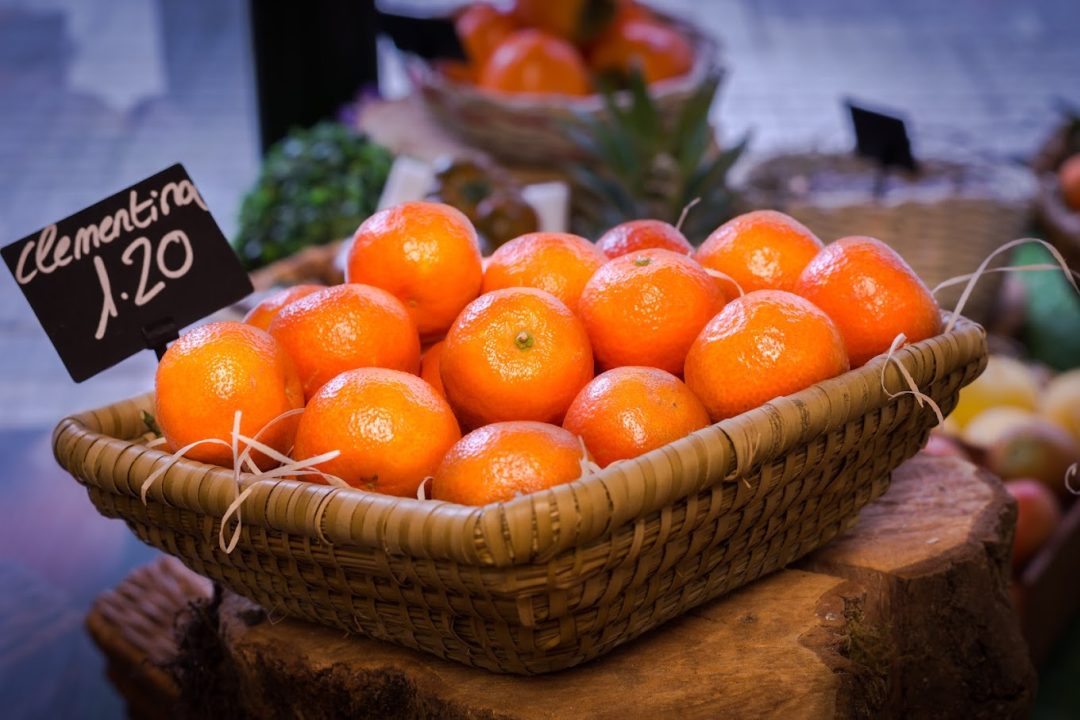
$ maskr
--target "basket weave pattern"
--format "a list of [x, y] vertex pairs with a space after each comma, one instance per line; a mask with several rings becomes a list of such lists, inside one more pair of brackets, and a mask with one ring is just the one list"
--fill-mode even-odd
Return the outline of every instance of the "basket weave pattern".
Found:
[[[226, 555], [217, 545], [219, 521], [237, 492], [231, 471], [187, 460], [177, 461], [151, 489], [145, 506], [139, 498], [140, 485], [169, 456], [136, 440], [145, 431], [140, 412], [153, 406], [150, 394], [63, 420], [54, 433], [57, 460], [85, 486], [101, 514], [124, 519], [143, 541], [177, 557], [198, 572], [255, 601], [270, 611], [355, 631], [486, 669], [525, 674], [555, 671], [594, 658], [693, 607], [788, 564], [825, 543], [855, 522], [859, 509], [886, 490], [891, 470], [920, 449], [935, 418], [910, 395], [890, 398], [881, 386], [882, 357], [859, 369], [702, 430], [669, 445], [576, 482], [482, 508], [400, 498], [286, 480], [260, 480], [242, 509], [243, 529], [236, 551]], [[985, 363], [985, 335], [980, 327], [962, 319], [951, 333], [903, 348], [894, 356], [946, 413], [955, 405], [958, 390], [978, 375]], [[904, 387], [895, 365], [885, 370], [885, 385], [894, 392]]]

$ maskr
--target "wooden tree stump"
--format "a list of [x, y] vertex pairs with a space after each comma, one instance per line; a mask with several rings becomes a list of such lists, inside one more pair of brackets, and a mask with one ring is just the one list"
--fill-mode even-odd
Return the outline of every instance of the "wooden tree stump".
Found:
[[[184, 713], [263, 717], [543, 718], [712, 717], [1025, 717], [1033, 698], [1035, 676], [1005, 591], [1015, 507], [996, 479], [961, 461], [918, 457], [896, 470], [889, 493], [864, 510], [854, 530], [800, 563], [699, 608], [600, 659], [571, 670], [535, 677], [496, 675], [395, 646], [298, 621], [273, 619], [243, 598], [226, 593], [218, 612], [191, 612], [173, 659], [165, 661], [181, 694], [162, 695], [162, 703], [180, 698]], [[125, 621], [114, 606], [130, 579], [108, 598], [111, 611], [106, 618], [100, 600], [88, 620], [95, 636], [115, 664], [118, 646], [129, 659], [143, 634], [124, 633]], [[175, 588], [191, 572], [165, 559], [145, 571], [171, 577], [165, 585]], [[132, 599], [132, 614], [145, 617], [146, 604], [161, 609], [169, 602]], [[171, 593], [174, 615], [201, 595], [194, 591], [180, 601]], [[154, 666], [129, 662], [129, 673], [150, 672]], [[152, 592], [143, 578], [140, 591]]]

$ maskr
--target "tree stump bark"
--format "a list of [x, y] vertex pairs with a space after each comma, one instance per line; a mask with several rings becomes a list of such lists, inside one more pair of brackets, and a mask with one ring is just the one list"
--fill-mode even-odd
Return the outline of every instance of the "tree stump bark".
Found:
[[[192, 612], [168, 665], [183, 712], [193, 716], [230, 714], [234, 717], [486, 718], [765, 717], [1026, 717], [1036, 678], [1005, 590], [1015, 507], [996, 479], [959, 460], [918, 457], [896, 470], [889, 493], [864, 510], [853, 531], [799, 563], [692, 611], [600, 659], [564, 672], [534, 677], [496, 675], [392, 645], [301, 622], [269, 618], [248, 600], [226, 593], [217, 612]], [[89, 617], [96, 638], [112, 658], [125, 623], [121, 613], [103, 617], [100, 601]], [[146, 571], [182, 578], [191, 572], [165, 559]], [[208, 604], [194, 592], [174, 609], [174, 615], [192, 600]], [[110, 599], [128, 596], [120, 588]]]

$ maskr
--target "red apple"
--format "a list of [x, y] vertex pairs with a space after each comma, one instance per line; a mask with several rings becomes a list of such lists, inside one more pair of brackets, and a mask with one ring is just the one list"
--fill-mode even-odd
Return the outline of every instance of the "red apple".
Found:
[[1018, 514], [1012, 556], [1012, 563], [1014, 570], [1020, 569], [1052, 535], [1061, 520], [1061, 510], [1057, 498], [1043, 483], [1033, 479], [1019, 479], [1006, 482], [1004, 487], [1017, 500]]
[[949, 436], [939, 432], [932, 432], [922, 450], [925, 454], [937, 457], [954, 457], [965, 460], [970, 460], [970, 456], [958, 442]]

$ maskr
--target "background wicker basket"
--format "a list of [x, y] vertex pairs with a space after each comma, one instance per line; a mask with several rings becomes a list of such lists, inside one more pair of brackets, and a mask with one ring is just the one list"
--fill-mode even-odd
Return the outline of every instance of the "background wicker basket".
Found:
[[[748, 207], [782, 210], [804, 223], [826, 242], [848, 235], [870, 235], [886, 242], [896, 249], [931, 288], [944, 279], [971, 272], [1002, 243], [1027, 235], [1037, 186], [1029, 170], [1016, 166], [937, 160], [923, 160], [921, 176], [917, 177], [898, 169], [883, 175], [875, 164], [852, 154], [799, 153], [778, 155], [764, 160], [747, 171], [743, 192]], [[1003, 274], [995, 273], [982, 277], [963, 311], [965, 315], [984, 323], [993, 318]], [[942, 307], [953, 307], [962, 288], [953, 288], [937, 295]]]
[[[422, 58], [410, 55], [406, 60], [406, 72], [425, 105], [441, 126], [466, 143], [507, 164], [539, 168], [558, 168], [584, 159], [579, 148], [567, 137], [566, 124], [575, 122], [576, 111], [599, 117], [605, 112], [602, 98], [597, 95], [580, 98], [499, 94], [482, 91], [475, 86], [452, 81]], [[656, 13], [687, 36], [694, 47], [695, 61], [691, 71], [684, 76], [658, 82], [649, 87], [663, 118], [678, 118], [685, 103], [709, 76], [722, 75], [717, 42], [683, 21]]]
[[[892, 470], [921, 447], [936, 419], [909, 394], [891, 397], [882, 384], [884, 357], [863, 367], [707, 428], [639, 458], [614, 465], [580, 481], [481, 508], [414, 500], [293, 481], [242, 481], [255, 487], [243, 507], [243, 532], [234, 553], [224, 554], [217, 542], [221, 518], [237, 492], [231, 471], [185, 460], [175, 463], [140, 501], [142, 481], [170, 458], [138, 440], [146, 431], [140, 412], [153, 404], [150, 394], [63, 420], [53, 434], [56, 459], [87, 487], [91, 500], [104, 516], [123, 518], [140, 539], [181, 559], [192, 569], [261, 604], [265, 609], [369, 635], [483, 668], [525, 674], [555, 671], [594, 658], [695, 606], [798, 559], [854, 523], [860, 508], [886, 490]], [[918, 386], [947, 412], [955, 405], [959, 389], [979, 374], [985, 363], [985, 333], [963, 318], [952, 332], [901, 349], [894, 357], [908, 369]], [[894, 391], [905, 388], [896, 365], [884, 368], [884, 385]]]

